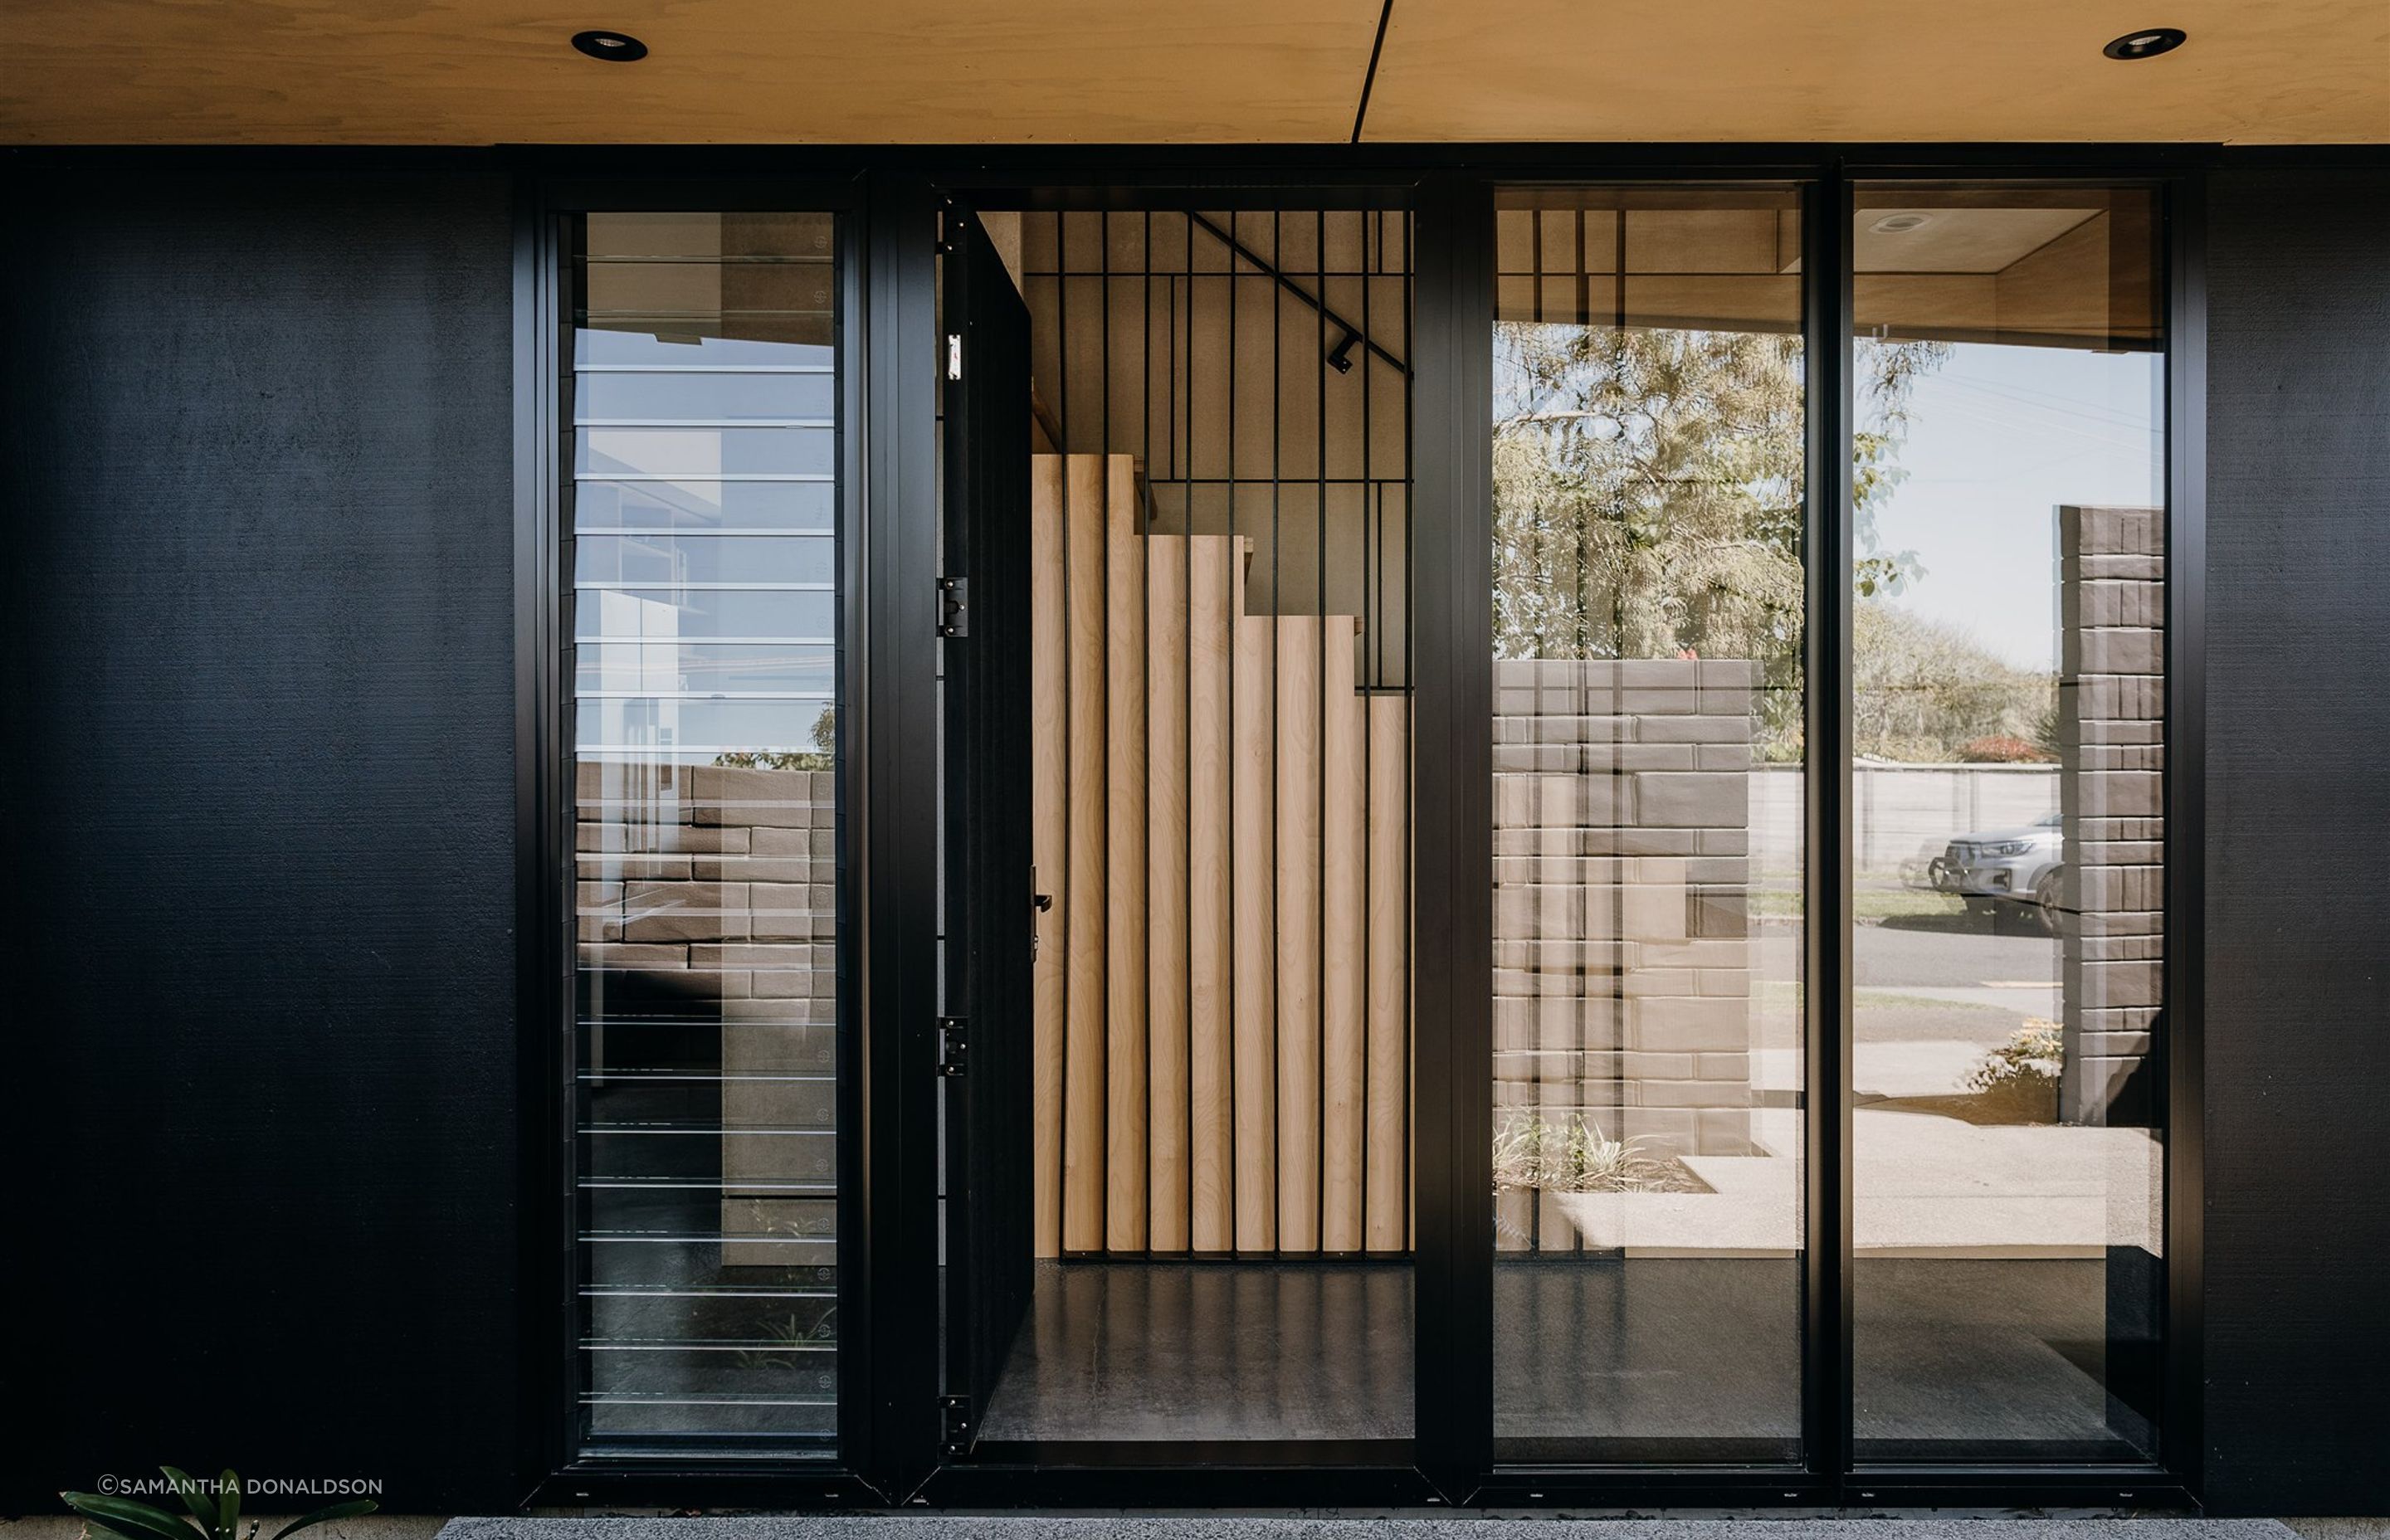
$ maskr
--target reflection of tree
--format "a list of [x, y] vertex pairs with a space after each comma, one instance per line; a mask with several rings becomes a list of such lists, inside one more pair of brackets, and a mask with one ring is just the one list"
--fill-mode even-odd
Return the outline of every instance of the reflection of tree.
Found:
[[835, 706], [823, 707], [811, 730], [810, 736], [817, 750], [814, 751], [780, 750], [731, 751], [717, 754], [713, 762], [716, 766], [784, 770], [826, 771], [835, 769], [836, 728]]
[[[1799, 335], [1503, 322], [1497, 328], [1497, 399], [1494, 443], [1494, 631], [1497, 656], [1566, 659], [1706, 657], [1759, 660], [1768, 687], [1770, 738], [1797, 734], [1803, 597], [1802, 510], [1805, 443], [1804, 352]], [[1893, 592], [1914, 571], [1913, 558], [1875, 551], [1870, 512], [1901, 474], [1892, 461], [1916, 377], [1944, 358], [1944, 343], [1869, 343], [1857, 353], [1862, 429], [1856, 436], [1855, 483], [1862, 593]]]
[[1968, 757], [1971, 741], [1994, 736], [2016, 738], [2024, 759], [2049, 757], [2031, 751], [2054, 734], [2055, 683], [2051, 674], [2013, 667], [1962, 630], [1883, 602], [1862, 598], [1857, 605], [1854, 619], [1853, 734], [1855, 753], [1878, 759], [1943, 763]]

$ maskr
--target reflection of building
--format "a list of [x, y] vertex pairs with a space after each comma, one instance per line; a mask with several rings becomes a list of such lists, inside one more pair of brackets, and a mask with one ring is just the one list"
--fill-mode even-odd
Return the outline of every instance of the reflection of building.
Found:
[[[1518, 1137], [1528, 1122], [1537, 1141], [1563, 1139], [1579, 1125], [1657, 1155], [1752, 1152], [1751, 976], [1747, 957], [1749, 781], [1757, 665], [1744, 661], [1528, 659], [1495, 662], [1494, 1115], [1498, 1136]], [[1517, 1189], [1497, 1199], [1497, 1243], [1506, 1249], [1574, 1250], [1577, 1242], [1558, 1194]]]
[[2155, 1085], [2131, 1084], [2149, 1063], [2160, 1020], [2164, 940], [2163, 746], [2165, 707], [2165, 520], [2155, 508], [2062, 507], [2058, 510], [2061, 582], [2060, 795], [2065, 841], [2064, 917], [2061, 922], [2064, 1061], [2060, 1114], [2066, 1122], [2149, 1123], [2160, 1095]]
[[1750, 1149], [1750, 982], [1746, 952], [1750, 746], [1757, 665], [1741, 661], [1518, 661], [1495, 663], [1495, 1032], [1497, 1118], [1522, 1110], [1558, 1123], [1583, 1114], [1613, 1136], [1641, 1137], [1668, 1151], [1742, 1155]]

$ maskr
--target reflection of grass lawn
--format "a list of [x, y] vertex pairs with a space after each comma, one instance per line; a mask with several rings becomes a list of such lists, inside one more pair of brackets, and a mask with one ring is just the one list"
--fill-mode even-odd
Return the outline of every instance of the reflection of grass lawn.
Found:
[[[1954, 895], [1904, 888], [1861, 888], [1852, 894], [1853, 918], [1863, 920], [1902, 918], [1957, 918], [1964, 914], [1964, 902]], [[1749, 894], [1751, 914], [1760, 918], [1796, 918], [1802, 914], [1802, 895], [1797, 888], [1757, 888]]]

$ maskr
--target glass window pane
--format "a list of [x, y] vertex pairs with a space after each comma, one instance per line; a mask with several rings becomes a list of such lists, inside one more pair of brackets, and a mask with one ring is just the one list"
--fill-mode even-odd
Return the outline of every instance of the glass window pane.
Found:
[[584, 423], [645, 423], [778, 421], [828, 423], [834, 413], [834, 379], [830, 373], [787, 373], [693, 368], [687, 371], [630, 370], [584, 373], [576, 381], [576, 408]]
[[785, 478], [826, 479], [833, 469], [836, 442], [830, 429], [744, 427], [723, 430], [676, 426], [583, 427], [576, 434], [576, 472], [614, 481]]
[[576, 581], [587, 584], [728, 584], [765, 587], [791, 584], [825, 586], [834, 582], [838, 550], [829, 533], [719, 534], [714, 532], [690, 531], [679, 533], [648, 533], [628, 535], [584, 533], [575, 542]]
[[1513, 193], [1497, 212], [1498, 307], [1494, 337], [1494, 935], [1495, 1422], [1497, 1458], [1600, 1461], [1791, 1461], [1801, 1454], [1803, 680], [1805, 376], [1794, 191], [1649, 189]]
[[727, 644], [668, 640], [652, 642], [586, 641], [576, 648], [576, 679], [583, 693], [597, 690], [740, 692], [767, 691], [830, 692], [834, 682], [834, 655], [831, 648], [775, 642]]
[[2153, 1456], [2157, 1409], [2165, 1101], [2155, 1045], [2160, 1027], [2165, 565], [2163, 338], [2154, 197], [2138, 188], [1885, 185], [1860, 189], [1855, 230], [1857, 405], [1854, 670], [1855, 937], [1856, 1437], [1861, 1459], [2131, 1460]]
[[829, 531], [836, 516], [837, 492], [833, 480], [726, 481], [699, 476], [628, 482], [598, 477], [580, 481], [574, 488], [575, 528], [582, 531], [713, 529]]
[[576, 635], [583, 639], [686, 639], [831, 641], [835, 628], [835, 597], [830, 591], [754, 591], [584, 584], [575, 598]]
[[575, 1052], [581, 1365], [577, 1444], [582, 1456], [830, 1457], [836, 1451], [839, 1336], [837, 618], [837, 356], [829, 339], [833, 220], [823, 214], [589, 215], [574, 274], [572, 529], [576, 980]]

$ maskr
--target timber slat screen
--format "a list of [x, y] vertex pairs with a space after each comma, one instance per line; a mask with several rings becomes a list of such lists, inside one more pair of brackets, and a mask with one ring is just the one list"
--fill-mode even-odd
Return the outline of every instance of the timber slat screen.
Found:
[[1033, 792], [1038, 888], [1053, 899], [1036, 964], [1035, 1217], [1039, 1256], [1401, 1254], [1410, 1247], [1409, 730], [1407, 605], [1408, 221], [1398, 213], [1307, 211], [989, 215], [1000, 245], [1017, 228], [1017, 270], [1033, 311], [1041, 452], [1033, 461]]

